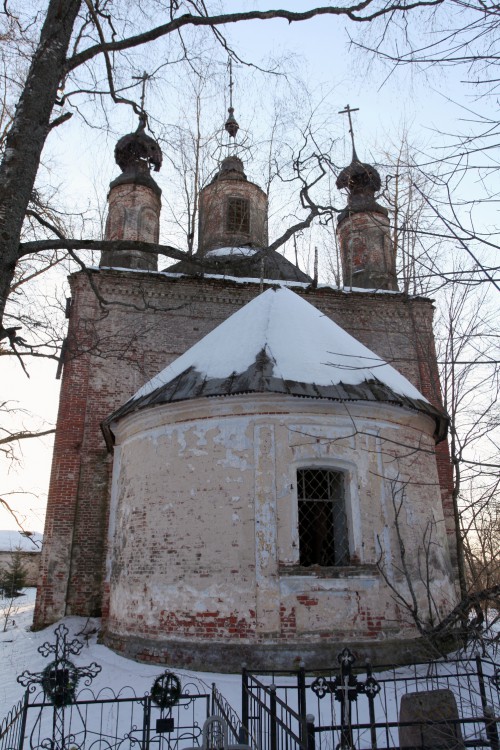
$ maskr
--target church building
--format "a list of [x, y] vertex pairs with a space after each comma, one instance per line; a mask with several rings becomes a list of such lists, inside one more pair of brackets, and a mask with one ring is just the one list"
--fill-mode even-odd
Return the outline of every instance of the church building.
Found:
[[[343, 265], [343, 288], [320, 286], [278, 252], [268, 250], [267, 195], [246, 177], [243, 161], [234, 153], [222, 160], [215, 178], [201, 190], [198, 251], [164, 270], [158, 270], [158, 257], [146, 247], [102, 252], [100, 266], [71, 274], [71, 302], [35, 620], [40, 628], [66, 615], [102, 616], [103, 642], [133, 659], [208, 670], [238, 670], [244, 661], [252, 668], [291, 668], [302, 659], [310, 670], [326, 665], [346, 645], [375, 662], [407, 661], [424, 650], [420, 631], [440, 621], [456, 604], [456, 549], [451, 477], [432, 328], [433, 302], [399, 292], [387, 210], [374, 200], [381, 180], [373, 166], [361, 162], [354, 151], [352, 162], [338, 175], [337, 186], [347, 191], [347, 207], [339, 214], [337, 231]], [[114, 153], [122, 174], [111, 183], [105, 239], [158, 243], [161, 192], [150, 171], [161, 167], [162, 153], [141, 120], [138, 130], [119, 140]], [[226, 129], [233, 139], [238, 127], [231, 110]]]

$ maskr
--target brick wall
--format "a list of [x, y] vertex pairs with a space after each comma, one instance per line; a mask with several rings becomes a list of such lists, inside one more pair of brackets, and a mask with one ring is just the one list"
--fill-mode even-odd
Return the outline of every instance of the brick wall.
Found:
[[364, 211], [350, 214], [338, 224], [337, 232], [342, 260], [343, 276], [344, 284], [349, 287], [357, 287], [377, 289], [397, 290], [397, 283], [394, 252], [391, 239], [389, 218], [381, 213]]
[[[266, 247], [268, 243], [267, 208], [267, 196], [256, 184], [242, 179], [219, 179], [205, 187], [200, 193], [199, 200], [199, 252], [203, 254], [211, 249], [221, 247], [236, 247], [250, 244], [257, 247]], [[229, 198], [240, 198], [248, 202], [250, 223], [248, 232], [232, 232], [227, 230], [227, 214]]]
[[[68, 334], [69, 344], [63, 374], [38, 595], [34, 623], [42, 627], [66, 614], [95, 615], [102, 608], [103, 574], [111, 457], [107, 454], [99, 423], [125, 401], [147, 380], [259, 293], [259, 284], [242, 284], [220, 279], [171, 278], [165, 275], [102, 270], [89, 273], [105, 304], [99, 303], [85, 272], [75, 273], [70, 280], [73, 298]], [[432, 335], [433, 306], [429, 300], [407, 298], [402, 294], [346, 293], [329, 289], [299, 289], [298, 293], [403, 373], [432, 403], [439, 405], [440, 399]], [[450, 500], [450, 473], [446, 450], [441, 447], [438, 452], [444, 511], [446, 515], [452, 556], [454, 552], [454, 532]]]
[[[128, 182], [111, 187], [108, 198], [109, 207], [105, 233], [105, 240], [125, 240], [157, 243], [159, 239], [159, 220], [161, 207], [160, 190], [132, 182]], [[117, 252], [111, 251], [103, 251], [101, 259], [101, 266], [116, 266], [124, 268], [151, 270], [157, 270], [157, 258], [155, 254], [135, 250], [125, 251], [121, 250]]]
[[[204, 652], [204, 642], [211, 640], [221, 643], [252, 642], [257, 656], [263, 644], [286, 642], [294, 652], [310, 642], [349, 642], [398, 641], [419, 635], [408, 609], [416, 605], [423, 622], [430, 620], [428, 593], [420, 575], [424, 559], [432, 585], [432, 617], [444, 617], [456, 603], [442, 514], [436, 465], [432, 455], [434, 420], [387, 404], [354, 402], [349, 404], [268, 393], [178, 402], [130, 414], [115, 426], [116, 441], [107, 572], [110, 594], [109, 615], [104, 624], [104, 642], [131, 643], [144, 638], [157, 645], [156, 652], [170, 653], [171, 640], [180, 639], [190, 643], [192, 657], [209, 670], [216, 665]], [[357, 562], [326, 571], [300, 566], [296, 503], [298, 466], [333, 466], [344, 473], [349, 550]], [[413, 584], [413, 600], [402, 569], [400, 539], [407, 551], [405, 566]], [[425, 541], [432, 532], [432, 553], [426, 556]], [[396, 506], [405, 496], [396, 531]], [[237, 670], [242, 660], [237, 656], [227, 666]], [[314, 668], [322, 665], [320, 646]], [[398, 607], [396, 592], [407, 606]]]

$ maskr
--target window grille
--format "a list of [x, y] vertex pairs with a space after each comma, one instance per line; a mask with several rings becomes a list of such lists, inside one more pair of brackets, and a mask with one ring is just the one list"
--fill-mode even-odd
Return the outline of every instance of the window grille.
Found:
[[323, 469], [308, 469], [297, 470], [299, 540], [300, 562], [301, 566], [340, 566], [349, 564], [349, 548], [345, 508], [344, 473]]
[[249, 203], [247, 200], [239, 198], [229, 198], [227, 208], [227, 220], [226, 229], [230, 232], [238, 232], [249, 233], [250, 229], [250, 218]]

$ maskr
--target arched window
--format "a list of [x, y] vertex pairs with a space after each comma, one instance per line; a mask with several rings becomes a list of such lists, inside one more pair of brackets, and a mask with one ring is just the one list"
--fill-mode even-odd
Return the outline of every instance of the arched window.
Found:
[[244, 233], [250, 233], [250, 213], [248, 200], [232, 197], [228, 199], [227, 207], [226, 228], [227, 232]]
[[349, 546], [345, 507], [345, 488], [344, 473], [335, 470], [312, 468], [302, 468], [297, 470], [299, 540], [300, 566], [341, 566], [349, 564]]

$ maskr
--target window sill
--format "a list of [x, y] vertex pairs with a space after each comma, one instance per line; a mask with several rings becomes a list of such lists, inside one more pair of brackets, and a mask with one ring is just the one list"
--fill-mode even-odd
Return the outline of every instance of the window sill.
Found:
[[379, 571], [376, 564], [357, 564], [351, 565], [330, 567], [314, 566], [305, 567], [298, 565], [280, 565], [278, 571], [280, 576], [305, 576], [319, 578], [337, 579], [340, 578], [352, 578], [372, 576], [379, 576]]

